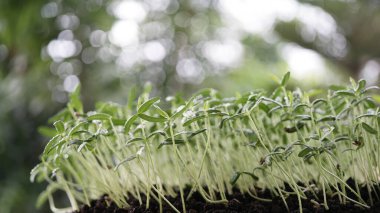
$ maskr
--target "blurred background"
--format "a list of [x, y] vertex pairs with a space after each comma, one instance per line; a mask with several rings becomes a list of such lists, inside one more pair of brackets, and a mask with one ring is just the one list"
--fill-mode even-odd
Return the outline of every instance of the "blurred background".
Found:
[[41, 136], [37, 131], [38, 127], [47, 123], [47, 119], [65, 106], [68, 94], [80, 83], [82, 87], [82, 96], [87, 110], [92, 109], [95, 101], [114, 101], [122, 104], [126, 103], [129, 89], [133, 86], [141, 87], [146, 82], [152, 82], [155, 95], [163, 97], [180, 93], [186, 96], [201, 88], [210, 87], [218, 89], [226, 96], [256, 88], [272, 89], [275, 84], [270, 76], [280, 76], [289, 70], [292, 74], [292, 85], [306, 89], [319, 88], [348, 82], [348, 76], [358, 79], [363, 77], [371, 85], [379, 84], [380, 64], [380, 2], [375, 0], [306, 1], [286, 0], [269, 0], [263, 1], [241, 0], [88, 0], [84, 1], [66, 0], [35, 0], [31, 1], [13, 0], [0, 0], [0, 211], [4, 213], [11, 212], [48, 212], [47, 204], [39, 210], [35, 208], [36, 196], [45, 188], [44, 184], [29, 183], [29, 172], [38, 161], [39, 155], [48, 139]]

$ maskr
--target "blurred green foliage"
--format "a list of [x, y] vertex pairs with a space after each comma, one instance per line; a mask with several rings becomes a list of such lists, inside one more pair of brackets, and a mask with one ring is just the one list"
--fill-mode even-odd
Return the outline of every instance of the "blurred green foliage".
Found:
[[[300, 2], [320, 8], [329, 14], [337, 24], [339, 34], [330, 38], [320, 33], [310, 32], [306, 34], [307, 28], [297, 20], [285, 22], [279, 22], [276, 26], [275, 30], [281, 37], [287, 40], [298, 44], [303, 47], [314, 50], [327, 59], [344, 68], [353, 77], [358, 78], [359, 72], [369, 60], [379, 60], [380, 56], [380, 43], [375, 41], [380, 37], [380, 2], [372, 0], [366, 1], [319, 1], [301, 0]], [[339, 48], [335, 44], [346, 46], [343, 54], [339, 52]]]
[[204, 1], [165, 0], [143, 1], [91, 0], [85, 1], [63, 0], [41, 1], [1, 0], [0, 5], [0, 201], [1, 212], [36, 212], [35, 203], [37, 195], [44, 186], [29, 183], [29, 171], [36, 163], [46, 141], [37, 131], [38, 127], [46, 124], [49, 117], [61, 109], [67, 100], [67, 95], [79, 81], [82, 86], [82, 97], [87, 111], [93, 108], [94, 102], [99, 100], [126, 103], [129, 89], [136, 85], [141, 91], [141, 85], [149, 81], [153, 86], [154, 95], [165, 96], [180, 93], [187, 95], [200, 88], [213, 86], [226, 95], [233, 95], [235, 91], [246, 91], [255, 88], [268, 88], [272, 86], [270, 75], [287, 72], [289, 68], [278, 50], [289, 41], [294, 42], [301, 46], [314, 50], [333, 64], [357, 77], [362, 65], [371, 60], [378, 60], [380, 47], [377, 39], [380, 33], [378, 21], [380, 8], [376, 1], [352, 1], [348, 2], [316, 1], [306, 1], [305, 5], [312, 5], [328, 13], [338, 26], [336, 39], [344, 39], [346, 47], [337, 53], [327, 47], [338, 40], [326, 40], [324, 35], [301, 33], [306, 24], [294, 19], [287, 21], [275, 21], [274, 29], [276, 33], [270, 39], [265, 35], [254, 35], [235, 26], [227, 25], [229, 18], [222, 13], [217, 1], [212, 0]]

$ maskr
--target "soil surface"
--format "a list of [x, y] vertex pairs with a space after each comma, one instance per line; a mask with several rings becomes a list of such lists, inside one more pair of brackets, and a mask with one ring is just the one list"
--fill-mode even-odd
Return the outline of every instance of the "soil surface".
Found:
[[[227, 197], [229, 201], [227, 204], [212, 204], [205, 202], [199, 193], [194, 193], [192, 197], [186, 201], [186, 209], [188, 213], [236, 213], [240, 212], [253, 213], [265, 213], [269, 212], [276, 213], [288, 212], [281, 198], [277, 197], [272, 198], [272, 202], [265, 202], [257, 200], [248, 195], [242, 194], [239, 191], [235, 190], [233, 194]], [[132, 206], [127, 209], [119, 208], [111, 201], [107, 195], [103, 195], [100, 199], [92, 201], [90, 206], [85, 205], [77, 212], [84, 213], [153, 213], [160, 212], [159, 204], [151, 199], [149, 207], [147, 210], [145, 203], [146, 199], [142, 198], [144, 202], [141, 206], [137, 199], [129, 199], [128, 203]], [[342, 213], [367, 212], [380, 213], [380, 203], [379, 199], [376, 199], [376, 192], [371, 193], [375, 201], [370, 209], [364, 209], [352, 203], [348, 203], [344, 205], [339, 202], [338, 196], [333, 196], [327, 197], [329, 210], [325, 210], [322, 204], [323, 201], [320, 200], [317, 202], [310, 200], [314, 198], [311, 194], [307, 196], [311, 199], [302, 200], [303, 213], [321, 213], [325, 212]], [[298, 200], [296, 195], [292, 195], [286, 199], [289, 210], [289, 212], [299, 212]], [[176, 198], [169, 197], [167, 198], [178, 210], [183, 211], [179, 194]], [[369, 201], [369, 195], [366, 187], [361, 187], [361, 194], [364, 200]], [[163, 212], [168, 213], [174, 212], [172, 208], [163, 201]], [[269, 191], [260, 190], [259, 197], [264, 198], [271, 198]], [[353, 180], [348, 180], [349, 185], [353, 185]], [[321, 200], [323, 197], [321, 193], [317, 195]], [[189, 193], [189, 189], [185, 189], [185, 195]], [[348, 193], [348, 196], [355, 198], [352, 194]], [[380, 195], [380, 191], [377, 189], [377, 195]]]

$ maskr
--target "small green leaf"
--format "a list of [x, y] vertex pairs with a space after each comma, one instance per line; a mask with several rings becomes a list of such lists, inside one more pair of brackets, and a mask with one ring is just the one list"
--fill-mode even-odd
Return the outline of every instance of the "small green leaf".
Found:
[[113, 125], [120, 126], [124, 125], [126, 121], [127, 120], [123, 119], [111, 118], [111, 120], [113, 124]]
[[352, 139], [346, 136], [341, 136], [336, 138], [335, 138], [334, 142], [336, 142], [334, 143], [347, 140], [351, 140]]
[[360, 92], [365, 89], [366, 81], [364, 79], [360, 79], [362, 80], [359, 80], [358, 85], [356, 89], [357, 92]]
[[224, 113], [217, 109], [209, 109], [205, 111], [209, 114], [213, 114], [214, 113], [215, 114], [219, 114]]
[[290, 78], [290, 72], [287, 72], [283, 77], [281, 82], [281, 86], [286, 86], [286, 85], [288, 82]]
[[69, 131], [68, 136], [70, 136], [77, 132], [78, 132], [78, 131], [81, 127], [87, 123], [88, 122], [81, 122], [77, 124]]
[[48, 152], [51, 148], [51, 147], [55, 145], [55, 143], [62, 137], [59, 135], [57, 135], [55, 136], [49, 140], [49, 141], [45, 147], [43, 153], [44, 154], [48, 153]]
[[284, 131], [288, 133], [291, 133], [298, 132], [296, 131], [301, 129], [306, 125], [302, 122], [298, 122], [296, 126], [292, 127], [286, 127], [285, 126]]
[[144, 120], [152, 122], [163, 122], [167, 121], [167, 119], [163, 117], [155, 117], [144, 114], [138, 114], [138, 118], [139, 117]]
[[[167, 145], [172, 145], [173, 143], [172, 138], [168, 138], [163, 142], [161, 142], [157, 148], [158, 149], [160, 149], [162, 146]], [[185, 140], [181, 139], [174, 139], [174, 144], [178, 145], [183, 144], [186, 142]]]
[[134, 122], [138, 117], [138, 115], [134, 114], [136, 115], [134, 115], [128, 119], [124, 126], [124, 131], [126, 134], [129, 133], [131, 127]]
[[137, 138], [133, 138], [127, 141], [126, 144], [128, 144], [138, 141], [143, 141], [144, 139], [140, 137], [135, 137]]
[[137, 110], [138, 113], [140, 114], [146, 112], [152, 105], [160, 100], [160, 98], [159, 97], [155, 97], [155, 98], [150, 99], [142, 104]]
[[323, 103], [327, 104], [328, 103], [327, 100], [323, 99], [317, 99], [313, 101], [312, 104], [313, 106], [319, 103]]
[[169, 119], [169, 115], [163, 110], [158, 106], [154, 104], [153, 106], [160, 115], [165, 118]]
[[344, 102], [343, 100], [340, 104], [336, 104], [334, 107], [335, 113], [339, 113], [338, 114], [345, 108], [346, 104], [345, 100]]
[[57, 135], [51, 139], [47, 144], [44, 149], [43, 154], [44, 156], [49, 154], [51, 150], [57, 146], [58, 145], [64, 142], [64, 140], [62, 140], [60, 135]]
[[205, 128], [203, 129], [201, 129], [191, 133], [189, 136], [189, 138], [191, 138], [197, 135], [206, 131], [208, 129]]
[[356, 97], [355, 93], [353, 91], [347, 90], [340, 90], [335, 92], [335, 96], [347, 96]]
[[296, 111], [297, 111], [303, 108], [311, 108], [306, 104], [298, 104], [294, 106], [293, 110]]
[[185, 111], [189, 109], [193, 103], [193, 101], [195, 97], [196, 96], [194, 96], [190, 98], [186, 104], [187, 105], [183, 105], [177, 108], [176, 112], [171, 116], [171, 120], [173, 120], [182, 115]]
[[53, 124], [56, 130], [59, 134], [62, 134], [65, 130], [64, 124], [63, 122], [59, 120], [59, 121], [54, 122], [54, 124]]
[[262, 110], [268, 114], [270, 110], [270, 108], [265, 104], [261, 102], [259, 104], [259, 109], [261, 109]]
[[306, 147], [300, 151], [298, 155], [298, 157], [304, 157], [308, 154], [313, 151], [313, 149], [309, 147]]
[[230, 180], [230, 184], [233, 185], [235, 185], [237, 181], [241, 175], [241, 172], [234, 172], [234, 173], [231, 178]]
[[[256, 181], [259, 180], [258, 176], [254, 175], [254, 173], [246, 172], [241, 172], [241, 174], [249, 175], [252, 179]], [[257, 169], [262, 169], [260, 168], [255, 168], [253, 172]]]
[[368, 108], [375, 109], [377, 106], [375, 102], [372, 98], [368, 97], [369, 98], [364, 99], [364, 102], [366, 105], [367, 110]]
[[87, 120], [91, 121], [94, 120], [108, 120], [112, 117], [110, 115], [103, 113], [98, 113], [91, 115], [87, 117]]
[[373, 134], [377, 134], [378, 133], [377, 130], [376, 130], [372, 127], [366, 123], [362, 122], [362, 126], [368, 133]]
[[280, 96], [282, 92], [281, 87], [277, 87], [272, 93], [270, 97], [274, 99]]
[[330, 116], [326, 116], [321, 118], [316, 121], [317, 122], [322, 122], [331, 121], [335, 121], [337, 118], [335, 116], [329, 115]]

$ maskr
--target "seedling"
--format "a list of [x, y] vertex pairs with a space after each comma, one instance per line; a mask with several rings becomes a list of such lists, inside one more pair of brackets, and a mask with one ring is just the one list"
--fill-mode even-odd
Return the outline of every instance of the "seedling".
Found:
[[[261, 91], [255, 91], [229, 98], [224, 98], [215, 90], [209, 89], [196, 93], [186, 101], [175, 97], [170, 100], [171, 108], [162, 108], [159, 104], [160, 98], [149, 98], [149, 91], [144, 92], [136, 101], [132, 92], [127, 107], [108, 103], [97, 104], [95, 112], [84, 113], [79, 97], [79, 88], [72, 94], [68, 107], [51, 119], [56, 130], [55, 134], [48, 143], [41, 157], [41, 162], [31, 171], [31, 180], [46, 181], [50, 184], [39, 198], [38, 205], [48, 200], [53, 211], [67, 210], [56, 208], [53, 196], [57, 190], [65, 192], [71, 204], [69, 210], [77, 210], [80, 204], [88, 204], [105, 193], [120, 207], [128, 207], [127, 197], [132, 196], [142, 202], [141, 198], [144, 194], [147, 198], [146, 207], [149, 207], [149, 200], [153, 199], [161, 205], [165, 202], [177, 212], [186, 212], [186, 201], [195, 191], [199, 192], [205, 201], [212, 203], [228, 203], [227, 194], [231, 194], [234, 187], [255, 199], [271, 201], [267, 198], [260, 198], [257, 192], [258, 188], [267, 189], [283, 200], [286, 207], [286, 198], [292, 194], [297, 194], [300, 209], [302, 213], [302, 199], [309, 197], [315, 204], [329, 210], [328, 196], [337, 195], [341, 203], [351, 202], [363, 208], [368, 208], [380, 197], [371, 195], [379, 188], [380, 140], [380, 109], [369, 93], [379, 87], [366, 87], [364, 79], [344, 89], [331, 87], [324, 95], [318, 98], [298, 89], [292, 91], [285, 89], [289, 78], [289, 73], [279, 82], [279, 86], [272, 94]], [[184, 208], [178, 210], [165, 197], [176, 196], [178, 191]], [[365, 201], [359, 190], [361, 185], [367, 186], [370, 199]], [[350, 178], [355, 180], [355, 187], [350, 186], [345, 181]], [[185, 186], [191, 186], [191, 194], [184, 194]], [[317, 197], [321, 190], [324, 197]]]

